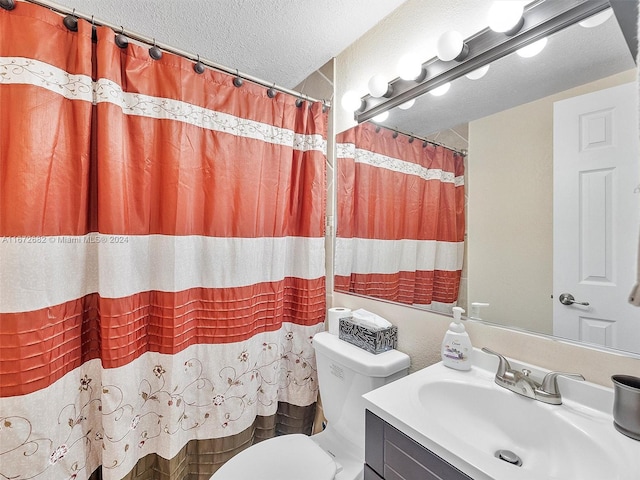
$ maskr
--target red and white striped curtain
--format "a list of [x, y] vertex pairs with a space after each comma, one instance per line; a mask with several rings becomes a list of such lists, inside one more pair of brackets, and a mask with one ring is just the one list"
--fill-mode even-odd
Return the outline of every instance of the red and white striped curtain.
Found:
[[189, 60], [166, 54], [158, 61], [151, 59], [146, 47], [131, 44], [123, 50], [114, 44], [114, 31], [99, 26], [93, 43], [91, 25], [80, 20], [78, 32], [67, 31], [57, 13], [20, 1], [12, 12], [0, 9], [0, 476], [6, 479], [152, 478], [157, 479], [208, 478], [224, 460], [259, 437], [310, 429], [318, 386], [311, 337], [323, 328], [325, 309], [324, 245], [326, 117], [320, 104], [296, 106], [294, 98], [281, 94], [269, 99], [265, 88], [247, 82], [237, 89], [228, 75], [209, 70], [198, 76]]
[[465, 216], [464, 171], [464, 158], [446, 148], [430, 144], [423, 146], [423, 141], [413, 141], [405, 135], [394, 136], [394, 132], [365, 123], [337, 135], [337, 229], [335, 271], [335, 289], [408, 304], [422, 305], [445, 311], [457, 303], [464, 252]]

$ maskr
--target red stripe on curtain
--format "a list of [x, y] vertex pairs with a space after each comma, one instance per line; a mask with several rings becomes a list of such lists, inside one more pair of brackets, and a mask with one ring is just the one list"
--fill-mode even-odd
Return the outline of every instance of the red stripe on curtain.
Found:
[[[458, 241], [459, 235], [458, 230], [456, 196], [457, 187], [452, 183], [444, 183], [439, 180], [424, 180], [412, 175], [386, 170], [382, 168], [355, 163], [356, 184], [354, 190], [353, 208], [357, 213], [352, 229], [353, 237], [389, 240], [411, 239], [423, 240]], [[434, 217], [441, 220], [434, 223]], [[426, 154], [435, 147], [428, 148]]]
[[316, 324], [318, 317], [325, 313], [325, 278], [307, 280], [288, 277], [284, 281], [264, 283], [243, 287], [221, 289], [195, 288], [179, 292], [144, 292], [124, 298], [101, 298], [95, 294], [43, 309], [22, 313], [0, 314], [2, 329], [0, 333], [0, 397], [28, 394], [48, 386], [86, 361], [100, 357], [104, 368], [114, 368], [123, 366], [150, 351], [166, 354], [174, 354], [194, 344], [220, 344], [244, 341], [259, 333], [279, 330], [284, 322], [307, 326]]
[[348, 291], [361, 294], [373, 296], [377, 298], [411, 304], [427, 305], [433, 302], [450, 303], [456, 303], [458, 296], [461, 271], [446, 271], [436, 270], [434, 271], [419, 271], [411, 272], [403, 271], [391, 274], [360, 274], [354, 273], [349, 276], [336, 276], [335, 285], [336, 290]]
[[[236, 135], [204, 131], [199, 127], [173, 120], [161, 120], [123, 114], [121, 108], [111, 104], [98, 104], [97, 109], [100, 120], [111, 125], [105, 133], [98, 132], [100, 215], [100, 233], [131, 234], [201, 235], [221, 237], [269, 237], [292, 236], [317, 237], [322, 235], [321, 208], [308, 202], [291, 202], [291, 196], [299, 192], [317, 190], [317, 186], [323, 183], [323, 171], [317, 166], [325, 159], [321, 152], [300, 152], [288, 146], [270, 144], [256, 139], [243, 139], [241, 145]], [[114, 145], [113, 131], [123, 131], [122, 139]], [[138, 142], [145, 135], [153, 135], [155, 142]], [[317, 107], [313, 112], [316, 122], [321, 123], [320, 111]], [[113, 141], [99, 141], [107, 134]], [[257, 159], [264, 159], [258, 166]]]

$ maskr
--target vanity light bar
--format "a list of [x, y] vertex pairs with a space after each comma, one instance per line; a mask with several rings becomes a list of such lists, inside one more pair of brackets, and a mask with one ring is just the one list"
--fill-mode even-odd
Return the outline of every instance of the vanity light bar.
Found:
[[517, 32], [510, 35], [499, 33], [487, 28], [477, 33], [464, 41], [469, 49], [467, 56], [461, 61], [442, 61], [436, 57], [424, 63], [423, 68], [427, 73], [426, 77], [415, 81], [398, 78], [390, 82], [390, 89], [393, 93], [387, 98], [383, 97], [377, 98], [367, 95], [362, 98], [362, 107], [354, 113], [356, 122], [361, 123], [436, 88], [492, 62], [538, 40], [542, 39], [573, 24], [611, 7], [609, 0], [548, 0], [531, 4], [524, 11], [522, 28]]

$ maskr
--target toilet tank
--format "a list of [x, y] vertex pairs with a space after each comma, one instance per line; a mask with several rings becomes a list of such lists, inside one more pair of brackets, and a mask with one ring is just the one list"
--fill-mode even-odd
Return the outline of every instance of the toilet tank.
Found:
[[411, 362], [407, 355], [396, 350], [392, 350], [375, 355], [353, 345], [341, 340], [336, 336], [327, 332], [321, 332], [312, 337], [316, 355], [318, 379], [323, 411], [331, 429], [358, 447], [364, 446], [364, 402], [362, 395], [387, 383], [406, 375]]

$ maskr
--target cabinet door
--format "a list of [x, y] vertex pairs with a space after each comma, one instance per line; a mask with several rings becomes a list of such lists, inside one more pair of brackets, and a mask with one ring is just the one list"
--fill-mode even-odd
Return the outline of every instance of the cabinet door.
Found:
[[386, 480], [472, 480], [471, 478], [401, 432], [385, 422], [384, 437], [384, 469], [383, 475]]

